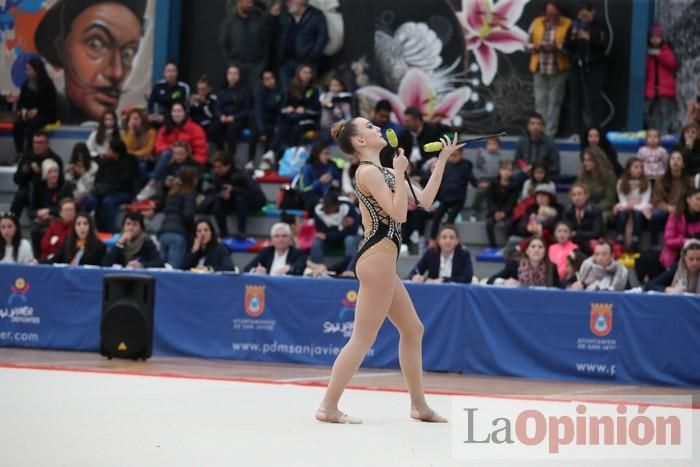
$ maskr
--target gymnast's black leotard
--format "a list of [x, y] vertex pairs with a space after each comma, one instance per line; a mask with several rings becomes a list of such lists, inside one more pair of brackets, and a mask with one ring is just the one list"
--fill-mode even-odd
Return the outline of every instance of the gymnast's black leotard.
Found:
[[[401, 223], [397, 222], [386, 213], [372, 196], [364, 194], [359, 188], [355, 180], [353, 186], [357, 197], [360, 201], [360, 207], [364, 230], [364, 238], [357, 254], [354, 268], [364, 258], [382, 251], [390, 251], [394, 253], [397, 260], [401, 244]], [[395, 176], [388, 169], [379, 166], [369, 161], [362, 161], [359, 165], [372, 165], [382, 172], [385, 182], [393, 193], [395, 189]]]

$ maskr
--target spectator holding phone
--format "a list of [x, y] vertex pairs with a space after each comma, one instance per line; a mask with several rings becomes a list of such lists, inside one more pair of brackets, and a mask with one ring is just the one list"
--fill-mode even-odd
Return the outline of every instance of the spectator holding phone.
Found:
[[227, 216], [232, 213], [236, 214], [238, 231], [236, 236], [240, 238], [245, 237], [247, 225], [247, 219], [249, 215], [258, 211], [265, 205], [267, 199], [257, 183], [250, 174], [236, 167], [230, 154], [222, 152], [217, 152], [212, 161], [214, 175], [213, 179], [216, 196], [213, 208], [217, 224], [222, 237], [228, 237]]

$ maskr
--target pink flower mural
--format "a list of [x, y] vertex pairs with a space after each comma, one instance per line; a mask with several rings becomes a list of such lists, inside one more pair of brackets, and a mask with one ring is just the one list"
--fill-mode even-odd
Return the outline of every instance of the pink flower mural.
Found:
[[457, 15], [462, 25], [467, 45], [467, 49], [472, 52], [481, 70], [482, 80], [485, 85], [489, 85], [495, 77], [498, 67], [498, 60], [497, 51], [508, 54], [525, 49], [528, 42], [528, 34], [516, 25], [528, 0], [501, 0], [494, 4], [493, 0], [462, 0], [462, 11]]
[[397, 94], [382, 87], [372, 85], [361, 88], [357, 91], [360, 96], [375, 102], [384, 99], [388, 100], [391, 104], [395, 115], [399, 123], [404, 124], [404, 110], [409, 107], [416, 107], [421, 110], [426, 121], [448, 121], [455, 117], [459, 111], [471, 96], [471, 90], [467, 87], [461, 87], [441, 95], [437, 95], [431, 87], [428, 75], [422, 70], [415, 68], [410, 68], [401, 80]]

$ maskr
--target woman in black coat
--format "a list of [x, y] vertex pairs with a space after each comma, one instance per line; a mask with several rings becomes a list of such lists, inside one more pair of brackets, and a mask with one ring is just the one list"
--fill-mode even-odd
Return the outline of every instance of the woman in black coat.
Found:
[[437, 247], [428, 249], [419, 261], [409, 273], [409, 278], [414, 282], [437, 283], [447, 283], [451, 282], [468, 284], [472, 282], [473, 271], [470, 253], [462, 247], [459, 235], [455, 227], [451, 225], [444, 225], [438, 234]]
[[224, 150], [224, 142], [228, 143], [228, 153], [235, 155], [238, 142], [242, 131], [248, 124], [248, 118], [251, 108], [251, 101], [245, 85], [240, 83], [240, 70], [236, 65], [231, 65], [227, 68], [222, 89], [217, 94], [217, 113], [212, 125], [211, 131], [218, 150]]
[[195, 235], [191, 247], [185, 256], [183, 263], [183, 269], [187, 270], [208, 271], [234, 271], [235, 267], [231, 257], [231, 253], [224, 245], [220, 243], [212, 224], [209, 220], [204, 219], [198, 221], [195, 225]]
[[18, 113], [13, 125], [13, 133], [15, 148], [18, 155], [24, 153], [30, 146], [34, 134], [48, 124], [53, 123], [57, 120], [57, 93], [53, 82], [48, 75], [44, 64], [40, 58], [33, 58], [27, 63], [25, 70], [27, 77], [21, 88], [17, 107]]
[[86, 213], [78, 213], [74, 221], [72, 233], [58, 253], [51, 258], [50, 262], [56, 264], [69, 264], [73, 266], [91, 265], [96, 266], [102, 266], [106, 253], [106, 246], [96, 235], [95, 223], [92, 217]]
[[313, 72], [311, 67], [307, 65], [299, 65], [286, 93], [284, 103], [279, 117], [277, 131], [270, 148], [278, 154], [285, 148], [299, 145], [304, 133], [309, 130], [318, 130], [321, 112], [320, 95], [318, 89], [313, 86]]

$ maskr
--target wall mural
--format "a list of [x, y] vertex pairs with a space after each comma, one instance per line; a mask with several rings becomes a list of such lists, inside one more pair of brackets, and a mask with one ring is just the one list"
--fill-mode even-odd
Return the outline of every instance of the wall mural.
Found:
[[[410, 105], [421, 108], [427, 119], [448, 122], [474, 132], [486, 132], [515, 125], [518, 117], [532, 109], [531, 86], [527, 86], [524, 81], [514, 74], [506, 57], [511, 54], [524, 51], [528, 41], [528, 35], [518, 24], [528, 0], [502, 0], [494, 3], [490, 0], [463, 0], [441, 15], [437, 8], [424, 24], [408, 21], [400, 24], [390, 9], [378, 15], [385, 21], [377, 25], [374, 35], [374, 59], [385, 86], [363, 86], [358, 91], [367, 113], [373, 102], [380, 99], [389, 99], [400, 122], [403, 117], [403, 110]], [[443, 48], [451, 47], [463, 52], [450, 61], [443, 59]], [[510, 116], [498, 111], [507, 101]]]
[[[484, 133], [496, 130], [523, 131], [527, 114], [534, 109], [532, 74], [528, 71], [527, 31], [532, 20], [543, 12], [545, 0], [365, 0], [309, 0], [323, 10], [329, 23], [331, 41], [321, 70], [322, 74], [337, 73], [358, 93], [362, 114], [369, 115], [376, 99], [388, 99], [393, 105], [397, 120], [401, 121], [403, 108], [415, 105], [423, 110], [427, 118], [449, 122], [471, 133]], [[610, 33], [608, 52], [609, 71], [602, 97], [607, 126], [612, 129], [623, 129], [626, 123], [627, 91], [629, 76], [629, 44], [632, 0], [592, 0], [596, 13]], [[217, 27], [231, 10], [231, 0], [211, 0], [207, 10], [185, 3], [181, 60], [184, 78], [193, 83], [205, 72], [218, 83], [225, 66], [217, 53], [201, 54], [217, 42]], [[572, 18], [581, 4], [580, 0], [564, 0], [559, 2], [565, 15]], [[566, 122], [566, 109], [561, 120]]]
[[0, 3], [0, 38], [2, 50], [0, 54], [0, 91], [6, 97], [16, 94], [26, 78], [25, 66], [31, 58], [39, 56], [43, 59], [59, 93], [59, 117], [62, 123], [73, 123], [99, 119], [100, 115], [108, 108], [122, 109], [143, 104], [151, 86], [155, 0], [6, 0]]
[[689, 100], [697, 98], [700, 94], [700, 40], [700, 0], [656, 0], [656, 20], [664, 28], [665, 34], [677, 57], [679, 63], [677, 73], [678, 105], [677, 128], [687, 121], [687, 104]]
[[[529, 58], [527, 31], [532, 20], [542, 14], [545, 0], [488, 0], [414, 1], [409, 4], [388, 0], [374, 0], [361, 5], [349, 1], [341, 2], [341, 8], [346, 4], [354, 5], [343, 11], [346, 31], [365, 30], [367, 12], [373, 12], [374, 36], [370, 54], [365, 49], [358, 58], [358, 47], [352, 42], [357, 36], [349, 38], [336, 65], [351, 59], [354, 77], [369, 76], [372, 82], [369, 87], [356, 78], [365, 114], [369, 111], [372, 102], [379, 98], [390, 99], [397, 114], [409, 101], [423, 109], [428, 118], [447, 120], [471, 133], [485, 133], [497, 130], [522, 131], [527, 115], [534, 107], [532, 76], [528, 69]], [[598, 19], [610, 30], [608, 50], [609, 78], [602, 96], [606, 124], [610, 128], [621, 129], [625, 126], [627, 102], [628, 62], [631, 1], [593, 0]], [[564, 15], [574, 17], [581, 2], [572, 0], [559, 2]], [[561, 117], [562, 127], [566, 128], [566, 107]], [[366, 47], [366, 39], [359, 42]]]

